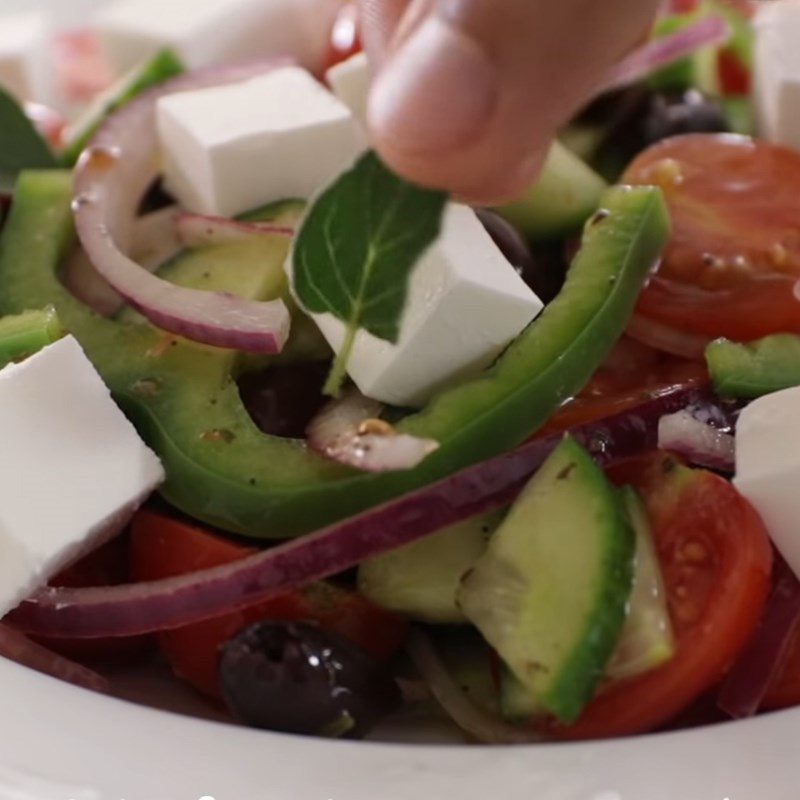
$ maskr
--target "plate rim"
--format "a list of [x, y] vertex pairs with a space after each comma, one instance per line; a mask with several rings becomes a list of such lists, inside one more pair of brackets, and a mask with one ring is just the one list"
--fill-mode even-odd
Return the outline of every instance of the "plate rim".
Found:
[[800, 708], [745, 721], [690, 730], [590, 743], [501, 746], [398, 744], [332, 741], [257, 731], [221, 722], [201, 720], [93, 693], [0, 659], [0, 687], [12, 699], [10, 712], [0, 716], [0, 797], [30, 800], [301, 800], [427, 800], [458, 792], [459, 800], [484, 800], [501, 785], [505, 800], [792, 800], [797, 800], [800, 777], [799, 751], [790, 744], [800, 728]]

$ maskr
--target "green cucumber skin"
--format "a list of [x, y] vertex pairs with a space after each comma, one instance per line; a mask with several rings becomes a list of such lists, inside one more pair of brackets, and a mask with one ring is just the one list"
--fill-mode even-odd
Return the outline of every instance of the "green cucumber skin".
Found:
[[[237, 364], [235, 355], [189, 345], [177, 346], [158, 360], [148, 356], [163, 338], [147, 325], [125, 325], [98, 317], [72, 298], [56, 278], [57, 267], [75, 241], [70, 208], [71, 182], [69, 172], [24, 172], [0, 244], [0, 312], [11, 314], [53, 303], [65, 327], [80, 340], [122, 406], [163, 461], [169, 477], [162, 491], [167, 500], [193, 517], [229, 531], [256, 538], [280, 539], [308, 532], [446, 476], [462, 468], [516, 446], [541, 425], [564, 400], [580, 390], [624, 330], [643, 281], [667, 239], [670, 224], [659, 189], [624, 187], [610, 190], [603, 200], [608, 216], [587, 228], [584, 247], [575, 260], [563, 292], [484, 376], [441, 395], [423, 410], [398, 424], [400, 431], [439, 439], [442, 447], [414, 471], [379, 475], [355, 473], [310, 454], [303, 443], [265, 436], [255, 427], [241, 404], [233, 377]], [[142, 392], [142, 381], [161, 381], [157, 398]], [[227, 441], [209, 441], [203, 434], [218, 429], [232, 433]]]
[[578, 156], [557, 140], [553, 145], [536, 184], [519, 200], [496, 209], [506, 220], [516, 227], [531, 241], [550, 241], [578, 231], [587, 219], [598, 209], [602, 197], [608, 186], [605, 180]]
[[[606, 665], [602, 681], [610, 682], [628, 679], [656, 668], [674, 656], [675, 648], [663, 586], [656, 595], [636, 596], [637, 581], [649, 578], [649, 570], [659, 566], [650, 561], [645, 545], [652, 552], [652, 558], [657, 559], [652, 542], [643, 541], [643, 537], [651, 537], [645, 508], [637, 493], [630, 487], [624, 487], [618, 492], [636, 536], [633, 587], [627, 604], [628, 610], [613, 653]], [[506, 668], [500, 676], [500, 710], [504, 719], [512, 723], [528, 722], [545, 714], [541, 702]], [[631, 671], [629, 660], [631, 651], [639, 655], [637, 671]]]
[[361, 594], [380, 607], [408, 617], [413, 620], [433, 624], [462, 624], [468, 622], [456, 603], [456, 594], [462, 577], [484, 553], [491, 535], [500, 523], [505, 512], [499, 511], [469, 519], [415, 543], [362, 563], [358, 572], [358, 587]]
[[[488, 552], [465, 579], [458, 597], [462, 609], [542, 707], [565, 723], [574, 722], [595, 693], [615, 647], [626, 616], [626, 607], [632, 588], [636, 537], [617, 493], [585, 450], [567, 436], [524, 490], [490, 544]], [[553, 532], [558, 526], [557, 509], [552, 508], [555, 486], [568, 487], [568, 493], [559, 498], [570, 503], [565, 513], [572, 514], [575, 502], [591, 516], [581, 521], [586, 527], [586, 551], [597, 556], [597, 563], [587, 565], [584, 585], [568, 589], [576, 597], [589, 590], [592, 595], [584, 597], [586, 616], [571, 623], [564, 615], [577, 612], [566, 607], [537, 607], [544, 586], [546, 602], [558, 602], [568, 591], [561, 585], [547, 593], [547, 580], [537, 582], [534, 574], [521, 574], [530, 564], [530, 552], [538, 556], [554, 547]], [[545, 516], [554, 520], [552, 529], [531, 528], [529, 538], [520, 539], [520, 532]], [[546, 621], [547, 629], [520, 629], [530, 617]], [[558, 663], [547, 662], [547, 649], [565, 652]], [[586, 553], [575, 549], [559, 558], [585, 559]], [[552, 568], [549, 564], [536, 564], [542, 575]], [[508, 602], [513, 612], [494, 610]], [[573, 630], [569, 640], [558, 642], [561, 637]], [[527, 555], [519, 548], [533, 548]], [[509, 613], [519, 618], [509, 621]]]
[[707, 347], [705, 356], [714, 387], [717, 393], [725, 397], [752, 399], [800, 385], [800, 336], [792, 334], [777, 334], [754, 342], [742, 344], [723, 339], [716, 340]]

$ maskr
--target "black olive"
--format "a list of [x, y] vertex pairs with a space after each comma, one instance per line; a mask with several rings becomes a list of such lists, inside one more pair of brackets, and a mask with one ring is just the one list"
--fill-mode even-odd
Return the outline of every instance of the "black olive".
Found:
[[510, 223], [496, 212], [489, 209], [482, 208], [475, 211], [486, 230], [509, 262], [520, 272], [527, 270], [534, 258], [522, 234]]
[[547, 303], [557, 293], [563, 280], [563, 271], [560, 264], [552, 264], [548, 254], [534, 255], [523, 236], [515, 227], [496, 212], [488, 209], [477, 209], [477, 214], [483, 225], [505, 257], [515, 268], [518, 273], [539, 298]]
[[250, 626], [223, 647], [219, 671], [222, 694], [231, 712], [244, 723], [254, 727], [288, 733], [354, 738], [361, 738], [384, 717], [398, 707], [401, 699], [397, 684], [385, 670], [360, 648], [336, 634], [311, 623], [264, 621]]
[[287, 438], [303, 438], [308, 424], [327, 401], [321, 392], [329, 369], [328, 362], [314, 362], [302, 364], [275, 366], [260, 371], [245, 373], [238, 381], [240, 396], [247, 411], [260, 430], [270, 435]]
[[692, 89], [679, 94], [654, 93], [650, 98], [641, 120], [641, 129], [642, 145], [647, 146], [669, 137], [680, 134], [726, 132], [730, 130], [730, 124], [719, 103], [705, 96], [698, 90]]

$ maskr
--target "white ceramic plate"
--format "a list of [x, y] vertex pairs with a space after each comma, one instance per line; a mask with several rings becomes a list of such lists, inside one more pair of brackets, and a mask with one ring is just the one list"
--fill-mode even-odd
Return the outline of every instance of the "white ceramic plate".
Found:
[[793, 711], [711, 728], [595, 744], [506, 747], [400, 745], [335, 742], [265, 733], [165, 712], [89, 693], [0, 659], [0, 800], [259, 800], [535, 800], [798, 800], [800, 796], [800, 712]]
[[[0, 659], [0, 800], [288, 800], [599, 800], [800, 800], [800, 711], [787, 712], [746, 722], [687, 732], [592, 744], [505, 748], [345, 743], [269, 734], [163, 711], [82, 691]], [[35, 0], [57, 11], [62, 22], [77, 23], [98, 0]], [[0, 0], [0, 6], [30, 7], [34, 0]], [[131, 697], [143, 693], [129, 687]]]

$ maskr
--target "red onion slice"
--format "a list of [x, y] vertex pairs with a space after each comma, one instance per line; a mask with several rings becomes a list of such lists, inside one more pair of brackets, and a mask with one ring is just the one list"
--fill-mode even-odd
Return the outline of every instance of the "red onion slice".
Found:
[[703, 361], [705, 356], [705, 350], [711, 341], [711, 337], [705, 337], [681, 331], [647, 318], [639, 314], [634, 314], [629, 323], [626, 334], [637, 341], [662, 352], [690, 360]]
[[86, 689], [106, 693], [109, 689], [108, 681], [96, 672], [61, 656], [34, 642], [21, 633], [6, 625], [0, 625], [0, 655], [19, 664]]
[[[45, 636], [89, 638], [132, 635], [174, 628], [240, 609], [350, 569], [361, 562], [423, 538], [460, 521], [509, 504], [562, 438], [560, 434], [530, 441], [518, 449], [472, 467], [443, 480], [310, 535], [258, 553], [234, 563], [188, 575], [157, 581], [123, 586], [82, 589], [46, 588], [20, 606], [7, 617], [20, 630]], [[664, 394], [632, 410], [573, 429], [571, 433], [603, 466], [656, 447], [658, 419], [688, 406], [705, 408], [712, 406], [723, 416], [727, 411], [708, 391], [693, 387]]]
[[735, 437], [695, 418], [689, 410], [682, 410], [673, 414], [662, 417], [658, 425], [658, 447], [679, 454], [695, 465], [725, 472], [733, 472], [735, 468]]
[[295, 232], [293, 227], [266, 222], [244, 222], [222, 217], [188, 213], [179, 213], [175, 221], [177, 237], [184, 246], [191, 249], [215, 245], [221, 245], [267, 235], [293, 237]]
[[162, 97], [172, 93], [239, 82], [265, 73], [287, 62], [271, 60], [241, 65], [200, 70], [176, 78], [143, 94], [108, 119], [82, 156], [76, 169], [74, 208], [78, 236], [94, 267], [127, 302], [160, 328], [202, 343], [253, 352], [279, 353], [288, 338], [290, 322], [289, 313], [283, 301], [255, 302], [226, 293], [209, 292], [175, 286], [149, 273], [125, 254], [130, 242], [132, 226], [140, 199], [158, 175], [158, 145], [155, 117], [156, 102]]
[[723, 683], [718, 696], [718, 708], [736, 719], [752, 716], [758, 711], [789, 644], [796, 626], [800, 621], [800, 581], [786, 563], [781, 560], [778, 567], [778, 575], [773, 592], [769, 600], [761, 622], [753, 638]]
[[625, 87], [647, 77], [659, 68], [670, 64], [692, 54], [703, 47], [722, 43], [730, 37], [730, 29], [724, 18], [718, 15], [711, 15], [691, 24], [672, 34], [651, 41], [636, 50], [616, 65], [607, 80], [605, 90], [610, 91]]
[[406, 652], [433, 696], [444, 710], [460, 728], [480, 742], [488, 744], [527, 744], [543, 742], [543, 736], [533, 730], [510, 725], [479, 707], [470, 699], [452, 677], [439, 656], [433, 643], [426, 634], [416, 629], [411, 631], [406, 646]]
[[383, 408], [382, 404], [366, 397], [353, 387], [339, 398], [327, 404], [308, 426], [306, 433], [309, 446], [321, 455], [344, 465], [368, 472], [383, 472], [413, 469], [440, 446], [438, 442], [405, 434], [398, 434], [392, 426], [379, 418]]
[[[177, 207], [168, 207], [136, 219], [133, 227], [131, 253], [143, 269], [153, 272], [180, 251], [182, 247], [175, 230]], [[78, 246], [66, 261], [62, 270], [62, 281], [72, 294], [99, 314], [108, 317], [117, 313], [126, 302], [97, 271], [84, 250]]]

